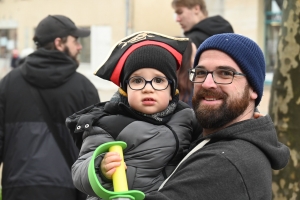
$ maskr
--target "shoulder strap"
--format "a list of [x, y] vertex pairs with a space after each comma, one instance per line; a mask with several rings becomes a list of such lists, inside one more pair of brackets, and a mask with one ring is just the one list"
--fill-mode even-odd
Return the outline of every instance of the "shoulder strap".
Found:
[[172, 176], [181, 164], [190, 156], [195, 152], [200, 149], [206, 144], [210, 141], [210, 139], [206, 139], [204, 140], [191, 150], [182, 160], [177, 166], [170, 176], [162, 183], [158, 190], [162, 189], [171, 176]]
[[51, 116], [49, 111], [45, 105], [45, 103], [44, 103], [41, 95], [37, 88], [33, 88], [35, 87], [29, 85], [30, 89], [35, 101], [38, 106], [39, 109], [42, 114], [43, 118], [47, 124], [48, 127], [54, 138], [60, 149], [60, 150], [64, 157], [70, 169], [74, 162], [73, 162], [71, 154], [69, 150], [65, 148], [67, 147], [66, 146], [63, 141], [59, 134], [58, 130], [53, 121], [51, 118]]

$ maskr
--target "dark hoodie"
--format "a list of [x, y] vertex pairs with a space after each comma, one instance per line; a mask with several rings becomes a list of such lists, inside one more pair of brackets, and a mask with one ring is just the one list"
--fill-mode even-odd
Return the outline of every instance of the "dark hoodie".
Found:
[[251, 119], [240, 122], [219, 131], [210, 135], [205, 138], [200, 138], [198, 143], [210, 137], [210, 141], [205, 146], [198, 150], [183, 162], [162, 189], [157, 192], [153, 192], [146, 196], [146, 200], [177, 200], [186, 199], [225, 200], [231, 199], [234, 200], [267, 200], [272, 199], [272, 169], [277, 170], [284, 168], [287, 165], [290, 155], [288, 147], [278, 141], [276, 131], [269, 115], [255, 119]]
[[203, 41], [209, 37], [216, 34], [227, 33], [232, 33], [234, 32], [232, 27], [229, 22], [225, 20], [225, 19], [218, 15], [217, 16], [209, 17], [202, 20], [197, 24], [191, 28], [191, 30], [184, 32], [184, 35], [192, 40], [195, 44], [197, 48], [198, 48]]
[[86, 77], [76, 72], [78, 64], [64, 53], [57, 51], [50, 51], [43, 49], [39, 49], [27, 57], [24, 64], [8, 73], [0, 82], [0, 162], [3, 162], [2, 185], [3, 195], [3, 199], [7, 200], [50, 199], [61, 200], [65, 199], [76, 200], [76, 191], [72, 182], [70, 169], [67, 164], [57, 144], [49, 130], [31, 93], [30, 87], [35, 87], [39, 89], [44, 102], [50, 113], [53, 121], [57, 126], [59, 133], [67, 148], [69, 148], [74, 161], [77, 159], [78, 151], [65, 125], [65, 121], [66, 117], [77, 111], [100, 101], [97, 89]]

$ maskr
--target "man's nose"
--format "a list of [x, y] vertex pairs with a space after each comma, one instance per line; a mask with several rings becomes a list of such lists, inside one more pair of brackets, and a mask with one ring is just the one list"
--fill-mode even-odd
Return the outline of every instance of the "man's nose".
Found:
[[180, 21], [180, 16], [177, 14], [175, 14], [175, 21], [178, 22]]
[[80, 50], [82, 49], [82, 46], [79, 42], [78, 44], [78, 48], [77, 46], [78, 50]]
[[216, 88], [217, 86], [217, 85], [214, 81], [212, 73], [208, 73], [206, 78], [202, 84], [202, 87], [207, 88]]

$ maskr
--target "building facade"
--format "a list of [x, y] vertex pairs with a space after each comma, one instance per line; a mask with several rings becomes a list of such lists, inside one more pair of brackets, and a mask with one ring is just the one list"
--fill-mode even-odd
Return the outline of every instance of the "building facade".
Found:
[[[174, 13], [171, 4], [171, 0], [65, 0], [0, 0], [0, 58], [8, 57], [13, 49], [21, 50], [27, 48], [35, 48], [32, 40], [35, 28], [39, 21], [50, 14], [61, 14], [70, 17], [75, 23], [78, 26], [91, 29], [91, 37], [81, 39], [84, 48], [80, 58], [81, 62], [90, 64], [91, 68], [95, 69], [104, 59], [113, 45], [122, 38], [134, 32], [145, 30], [152, 31], [174, 36], [181, 36], [182, 32], [179, 25], [175, 21]], [[210, 16], [217, 15], [221, 15], [231, 23], [235, 32], [249, 37], [258, 43], [263, 50], [267, 51], [274, 50], [274, 42], [267, 41], [268, 36], [272, 41], [276, 41], [276, 27], [274, 30], [267, 26], [267, 17], [272, 0], [207, 0], [207, 5]]]

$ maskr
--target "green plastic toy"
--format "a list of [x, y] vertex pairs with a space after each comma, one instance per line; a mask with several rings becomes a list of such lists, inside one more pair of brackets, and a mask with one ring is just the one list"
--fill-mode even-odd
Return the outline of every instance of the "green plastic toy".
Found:
[[[105, 200], [116, 200], [120, 199], [125, 200], [142, 200], [145, 198], [145, 194], [143, 192], [136, 190], [128, 190], [127, 178], [126, 176], [124, 160], [123, 155], [123, 151], [127, 146], [126, 142], [118, 141], [113, 141], [115, 142], [110, 142], [100, 145], [95, 151], [89, 165], [88, 171], [88, 175], [90, 183], [94, 192], [101, 198]], [[118, 167], [112, 177], [114, 189], [114, 191], [111, 191], [104, 189], [98, 180], [95, 170], [94, 161], [97, 156], [108, 151], [113, 151], [119, 153], [122, 159], [121, 165]]]

